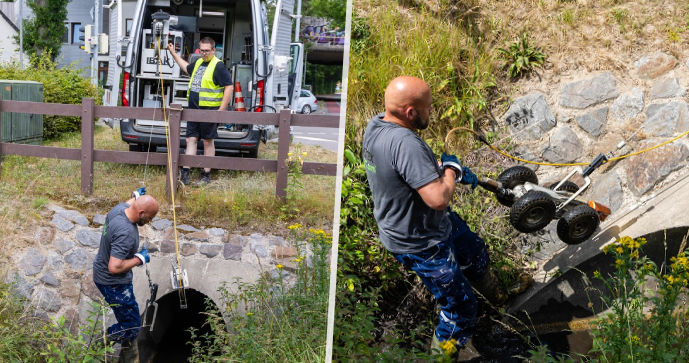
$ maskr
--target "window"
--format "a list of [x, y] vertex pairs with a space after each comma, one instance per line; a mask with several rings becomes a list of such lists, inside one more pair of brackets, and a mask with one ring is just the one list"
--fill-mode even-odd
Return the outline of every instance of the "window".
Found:
[[79, 38], [82, 33], [80, 31], [81, 23], [71, 23], [72, 39], [72, 44], [78, 44], [81, 42]]
[[62, 43], [69, 43], [69, 38], [70, 40], [69, 33], [69, 23], [65, 22], [64, 25], [64, 31], [62, 39]]
[[129, 18], [131, 19], [126, 19], [125, 22], [126, 27], [125, 28], [125, 36], [129, 37], [130, 35], [131, 30], [133, 22], [133, 19]]

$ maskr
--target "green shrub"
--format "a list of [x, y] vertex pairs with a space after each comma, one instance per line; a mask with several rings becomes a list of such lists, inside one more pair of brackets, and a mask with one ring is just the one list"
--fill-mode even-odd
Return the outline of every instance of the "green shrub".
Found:
[[532, 45], [527, 34], [523, 33], [518, 41], [511, 43], [508, 48], [499, 48], [497, 49], [501, 54], [504, 60], [503, 69], [507, 68], [509, 76], [513, 78], [518, 78], [527, 73], [533, 70], [534, 65], [535, 66], [543, 67], [546, 57], [547, 56]]
[[647, 241], [641, 238], [635, 240], [629, 237], [622, 237], [613, 244], [607, 245], [603, 251], [615, 258], [616, 271], [609, 277], [602, 276], [599, 272], [594, 272], [594, 277], [603, 280], [613, 297], [608, 298], [604, 297], [604, 305], [600, 309], [610, 309], [610, 313], [601, 316], [596, 322], [598, 329], [592, 330], [593, 342], [593, 352], [602, 356], [595, 361], [608, 362], [689, 362], [689, 352], [686, 348], [689, 344], [689, 312], [683, 302], [689, 281], [689, 252], [683, 250], [677, 257], [672, 257], [670, 265], [659, 267], [646, 257], [640, 257], [641, 248]]
[[[627, 237], [621, 237], [615, 242], [604, 247], [603, 252], [612, 256], [615, 260], [615, 270], [611, 276], [604, 276], [598, 271], [593, 272], [593, 277], [603, 281], [610, 294], [602, 296], [602, 307], [591, 305], [602, 314], [593, 322], [590, 332], [593, 342], [592, 355], [586, 359], [591, 362], [618, 362], [622, 363], [643, 362], [689, 362], [689, 352], [686, 348], [689, 344], [689, 311], [685, 305], [686, 291], [689, 284], [689, 251], [683, 251], [671, 258], [669, 266], [659, 267], [642, 254], [642, 247], [646, 242], [645, 238], [634, 239]], [[527, 362], [573, 362], [565, 357], [553, 358], [547, 347], [541, 346], [531, 350]]]
[[110, 308], [93, 302], [87, 324], [76, 329], [71, 329], [67, 326], [64, 316], [51, 320], [42, 318], [20, 296], [13, 285], [0, 283], [0, 362], [95, 362], [102, 361], [106, 354], [113, 350], [97, 342], [103, 338], [102, 326], [98, 324], [101, 312]]
[[[0, 79], [36, 81], [43, 84], [43, 102], [48, 103], [71, 104], [82, 104], [82, 98], [94, 98], [96, 105], [102, 104], [102, 89], [94, 87], [87, 76], [84, 69], [77, 68], [77, 62], [62, 68], [58, 68], [58, 63], [50, 60], [49, 53], [31, 60], [32, 67], [23, 69], [18, 62], [0, 63]], [[64, 116], [44, 115], [43, 120], [43, 137], [48, 140], [57, 138], [68, 132], [81, 131], [81, 118], [77, 116]]]

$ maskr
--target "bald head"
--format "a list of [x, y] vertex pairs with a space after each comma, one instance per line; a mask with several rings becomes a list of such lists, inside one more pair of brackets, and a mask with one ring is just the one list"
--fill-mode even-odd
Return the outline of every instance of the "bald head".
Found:
[[401, 76], [392, 80], [385, 90], [385, 115], [384, 120], [396, 123], [411, 129], [425, 129], [428, 125], [432, 100], [430, 88], [426, 82], [418, 78], [410, 76]]
[[130, 220], [140, 226], [142, 226], [151, 221], [157, 214], [159, 210], [159, 206], [157, 201], [151, 196], [147, 195], [144, 195], [134, 200], [129, 209], [129, 211], [127, 214]]

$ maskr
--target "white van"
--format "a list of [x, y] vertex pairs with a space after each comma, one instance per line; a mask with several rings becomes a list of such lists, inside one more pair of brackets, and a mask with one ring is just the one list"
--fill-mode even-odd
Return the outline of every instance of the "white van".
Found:
[[[163, 98], [167, 107], [174, 102], [186, 106], [189, 76], [179, 68], [166, 48], [167, 42], [174, 43], [176, 52], [191, 64], [200, 55], [195, 53], [201, 38], [210, 37], [216, 42], [216, 55], [230, 71], [234, 82], [240, 82], [247, 112], [278, 112], [296, 103], [300, 92], [303, 67], [303, 44], [290, 42], [295, 0], [277, 0], [271, 36], [269, 40], [266, 5], [258, 0], [139, 0], [137, 5], [124, 61], [117, 62], [123, 69], [121, 92], [122, 106], [162, 108]], [[256, 158], [260, 139], [266, 140], [276, 133], [276, 126], [263, 126], [235, 124], [220, 124], [218, 130], [219, 138], [214, 141], [217, 153], [240, 154]], [[166, 146], [164, 122], [139, 119], [125, 119], [120, 122], [122, 140], [128, 143], [130, 151], [147, 151]], [[181, 147], [185, 147], [185, 121], [182, 125]], [[199, 151], [203, 149], [199, 139]]]

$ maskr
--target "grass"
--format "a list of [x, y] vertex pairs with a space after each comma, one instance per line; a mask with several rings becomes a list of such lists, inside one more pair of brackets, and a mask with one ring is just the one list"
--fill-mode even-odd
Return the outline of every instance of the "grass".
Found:
[[[40, 207], [48, 202], [79, 210], [85, 215], [104, 214], [114, 205], [128, 198], [131, 192], [145, 183], [149, 193], [157, 198], [161, 204], [160, 218], [172, 218], [171, 206], [165, 199], [165, 167], [108, 163], [94, 163], [93, 195], [85, 196], [80, 193], [80, 164], [74, 161], [5, 155], [2, 160], [0, 178], [0, 197], [7, 202], [2, 208], [7, 210], [5, 217], [13, 223], [23, 224], [22, 220], [27, 214], [39, 216]], [[215, 226], [238, 231], [245, 230], [253, 231], [268, 228], [286, 233], [288, 224], [298, 223], [328, 230], [332, 228], [335, 187], [335, 178], [329, 176], [303, 175], [302, 181], [306, 187], [300, 190], [302, 214], [286, 220], [280, 209], [282, 203], [275, 197], [275, 173], [248, 172], [217, 170], [212, 173], [214, 181], [209, 187], [196, 189], [188, 188], [178, 194], [176, 210], [178, 222], [208, 227]], [[120, 141], [119, 130], [96, 126], [95, 132], [95, 149], [128, 151], [126, 143]], [[314, 146], [293, 144], [290, 149], [306, 152], [305, 161], [336, 163], [336, 153]], [[80, 148], [80, 134], [69, 134], [58, 140], [43, 145], [75, 148]], [[277, 154], [277, 142], [260, 145], [259, 158], [274, 159]], [[196, 178], [198, 171], [194, 170], [191, 176]]]

